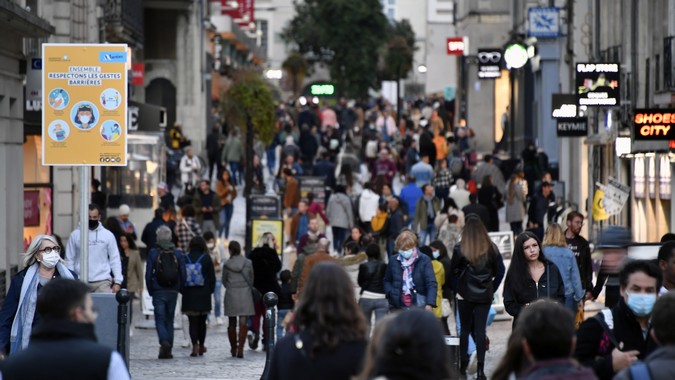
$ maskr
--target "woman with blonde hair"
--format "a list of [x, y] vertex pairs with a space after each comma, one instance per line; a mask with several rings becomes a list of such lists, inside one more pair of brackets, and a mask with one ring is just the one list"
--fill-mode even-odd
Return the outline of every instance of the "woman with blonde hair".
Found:
[[563, 229], [559, 224], [552, 223], [547, 227], [542, 244], [544, 256], [555, 264], [559, 270], [563, 280], [565, 291], [565, 306], [569, 308], [573, 313], [577, 313], [578, 307], [583, 307], [583, 300], [585, 293], [581, 285], [579, 269], [573, 252], [568, 248]]
[[476, 380], [486, 380], [484, 369], [486, 346], [486, 328], [488, 313], [494, 296], [494, 292], [499, 286], [503, 278], [505, 271], [502, 258], [497, 248], [490, 239], [485, 227], [478, 217], [468, 217], [461, 235], [461, 240], [455, 247], [451, 262], [451, 271], [458, 277], [457, 300], [460, 324], [460, 354], [461, 360], [460, 375], [465, 375], [469, 362], [468, 351], [469, 333], [473, 336], [476, 344], [477, 364]]
[[515, 237], [523, 231], [523, 222], [525, 214], [525, 201], [527, 194], [527, 186], [524, 180], [524, 175], [522, 171], [516, 171], [511, 177], [506, 187], [505, 218], [510, 225]]
[[432, 265], [431, 259], [425, 255], [420, 253], [417, 247], [418, 239], [415, 233], [409, 229], [403, 229], [396, 238], [394, 245], [397, 253], [390, 257], [384, 280], [385, 293], [392, 309], [408, 309], [414, 307], [420, 307], [431, 311], [436, 307], [437, 283]]
[[18, 272], [11, 281], [9, 290], [0, 311], [0, 351], [5, 354], [12, 354], [20, 351], [27, 347], [33, 326], [40, 318], [36, 313], [36, 305], [38, 293], [41, 287], [47, 284], [51, 279], [59, 277], [70, 279], [76, 279], [77, 275], [68, 269], [60, 256], [61, 248], [54, 236], [48, 235], [38, 235], [31, 242], [25, 254], [24, 263], [24, 269]]

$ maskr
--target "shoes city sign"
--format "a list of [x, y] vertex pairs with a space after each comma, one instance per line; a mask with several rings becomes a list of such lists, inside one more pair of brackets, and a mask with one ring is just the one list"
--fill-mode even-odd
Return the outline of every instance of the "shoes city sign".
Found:
[[675, 140], [675, 110], [659, 109], [636, 109], [634, 115], [634, 140]]
[[576, 68], [576, 83], [578, 103], [579, 106], [615, 106], [619, 105], [620, 95], [620, 89], [619, 85], [620, 77], [620, 65], [617, 63], [577, 63]]

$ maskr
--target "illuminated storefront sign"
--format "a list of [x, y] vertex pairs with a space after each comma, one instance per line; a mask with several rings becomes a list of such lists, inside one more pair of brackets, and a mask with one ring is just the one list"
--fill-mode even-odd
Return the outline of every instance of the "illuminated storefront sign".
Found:
[[620, 77], [620, 65], [617, 63], [578, 63], [576, 66], [576, 83], [578, 103], [579, 106], [615, 106], [619, 105], [620, 95], [619, 85]]
[[478, 49], [477, 60], [478, 58], [478, 77], [481, 79], [495, 79], [501, 77], [501, 71], [503, 56], [502, 49], [492, 48], [490, 49]]
[[311, 95], [319, 96], [322, 95], [333, 95], [335, 90], [334, 85], [330, 84], [313, 84], [315, 85], [311, 85], [310, 89]]
[[634, 116], [634, 140], [675, 140], [675, 114], [675, 110], [653, 109], [636, 109]]
[[575, 95], [571, 94], [552, 94], [552, 118], [559, 119], [578, 118], [578, 112], [577, 99]]
[[451, 38], [447, 38], [446, 45], [446, 51], [448, 55], [463, 55], [466, 49], [466, 45], [463, 37], [453, 37]]

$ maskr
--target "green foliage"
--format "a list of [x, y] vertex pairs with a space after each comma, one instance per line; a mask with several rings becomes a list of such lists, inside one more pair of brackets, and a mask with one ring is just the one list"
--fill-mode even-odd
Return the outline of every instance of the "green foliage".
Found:
[[287, 72], [290, 77], [293, 94], [298, 97], [299, 91], [302, 85], [302, 83], [309, 69], [309, 66], [303, 55], [296, 51], [292, 51], [287, 57], [282, 64], [282, 69]]
[[380, 69], [380, 77], [384, 80], [394, 80], [407, 78], [409, 72], [412, 68], [414, 56], [414, 51], [417, 49], [415, 45], [415, 34], [408, 20], [404, 19], [399, 22], [396, 22], [390, 26], [388, 33], [390, 36], [386, 44], [382, 53], [382, 63]]
[[303, 3], [295, 1], [296, 15], [284, 29], [282, 36], [287, 42], [296, 44], [300, 53], [306, 56], [311, 63], [322, 62], [327, 64], [330, 74], [339, 94], [354, 97], [367, 96], [368, 89], [380, 87], [377, 78], [378, 51], [387, 39], [388, 25], [379, 0], [305, 0]]
[[248, 132], [246, 127], [247, 123], [247, 115], [250, 116], [255, 135], [265, 144], [270, 144], [275, 134], [274, 117], [275, 104], [269, 86], [259, 72], [243, 70], [236, 75], [232, 84], [224, 93], [222, 97], [221, 106], [227, 121], [230, 126], [239, 126], [243, 136]]

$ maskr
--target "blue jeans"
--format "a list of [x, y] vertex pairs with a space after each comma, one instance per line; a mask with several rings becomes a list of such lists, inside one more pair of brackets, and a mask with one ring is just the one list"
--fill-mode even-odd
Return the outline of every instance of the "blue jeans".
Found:
[[375, 299], [359, 298], [359, 305], [366, 319], [366, 324], [370, 327], [371, 323], [371, 319], [374, 312], [376, 323], [381, 319], [388, 313], [389, 309], [389, 304], [387, 299]]
[[568, 308], [576, 315], [576, 314], [578, 310], [578, 302], [574, 300], [574, 294], [570, 294], [565, 296], [565, 306]]
[[220, 226], [219, 235], [225, 237], [225, 238], [229, 237], [229, 233], [230, 223], [233, 213], [233, 204], [229, 204], [223, 206], [220, 213]]
[[240, 164], [239, 162], [230, 161], [229, 163], [231, 172], [232, 180], [236, 185], [241, 185], [241, 181]]
[[213, 294], [214, 298], [214, 314], [216, 318], [220, 317], [221, 315], [221, 304], [223, 299], [221, 295], [222, 293], [222, 279], [221, 279], [219, 274], [216, 274], [216, 282], [215, 289]]
[[292, 310], [290, 309], [279, 309], [277, 310], [276, 331], [276, 341], [277, 341], [283, 337], [284, 329], [282, 325], [282, 323], [287, 314]]
[[394, 250], [395, 244], [395, 239], [389, 238], [387, 239], [387, 243], [386, 250], [389, 257], [390, 257], [395, 254]]
[[348, 234], [348, 229], [340, 227], [332, 227], [333, 237], [333, 246], [334, 250], [338, 253], [342, 253], [342, 246]]
[[155, 291], [152, 297], [154, 312], [155, 323], [160, 343], [167, 342], [173, 347], [174, 335], [174, 315], [177, 302], [178, 293], [174, 291], [159, 290], [161, 291]]
[[270, 147], [266, 149], [267, 159], [267, 165], [270, 172], [272, 175], [276, 162], [276, 148], [272, 147]]
[[[435, 223], [428, 223], [426, 228], [424, 229], [420, 229], [419, 236], [420, 241], [419, 239], [420, 246], [427, 245], [429, 244], [435, 239], [436, 235], [436, 228], [434, 224]], [[430, 238], [428, 242], [426, 242], [426, 237]]]

